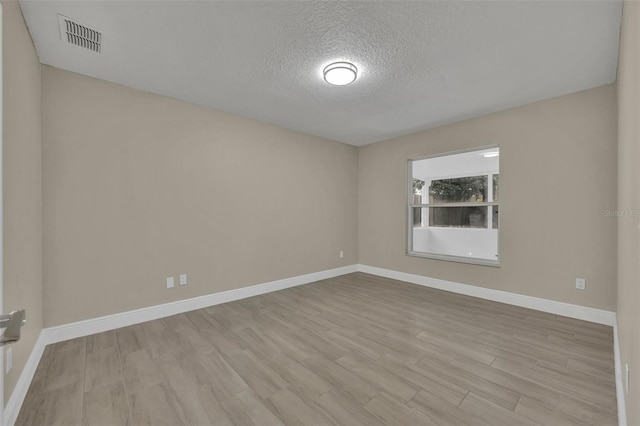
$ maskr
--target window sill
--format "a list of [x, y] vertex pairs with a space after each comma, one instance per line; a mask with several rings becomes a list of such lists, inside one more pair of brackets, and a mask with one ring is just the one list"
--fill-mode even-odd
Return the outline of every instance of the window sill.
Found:
[[429, 253], [408, 251], [406, 254], [408, 256], [432, 259], [437, 260], [478, 265], [483, 266], [493, 267], [500, 268], [500, 260], [493, 260], [477, 258], [464, 257], [460, 256], [444, 255]]

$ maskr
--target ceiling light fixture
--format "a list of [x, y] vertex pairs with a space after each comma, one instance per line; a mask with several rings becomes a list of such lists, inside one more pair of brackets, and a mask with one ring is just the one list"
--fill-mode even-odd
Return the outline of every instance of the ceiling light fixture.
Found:
[[325, 67], [323, 71], [324, 78], [329, 84], [336, 85], [348, 85], [357, 79], [357, 70], [356, 66], [348, 62], [335, 62]]
[[500, 156], [498, 151], [490, 151], [492, 152], [487, 152], [483, 153], [483, 156], [486, 158], [491, 158]]

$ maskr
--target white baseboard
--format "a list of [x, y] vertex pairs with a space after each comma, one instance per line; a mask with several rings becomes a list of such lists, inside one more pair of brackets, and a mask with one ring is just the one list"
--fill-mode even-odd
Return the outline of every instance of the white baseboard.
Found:
[[23, 402], [31, 383], [46, 346], [43, 331], [39, 336], [23, 370], [5, 407], [4, 414], [4, 425], [13, 426], [16, 421]]
[[193, 298], [91, 319], [43, 329], [22, 372], [10, 398], [5, 408], [5, 425], [13, 426], [16, 420], [46, 345], [123, 327], [190, 311], [246, 298], [356, 272], [356, 265], [349, 265], [344, 267], [298, 276]]
[[623, 379], [619, 348], [619, 340], [616, 316], [615, 312], [586, 307], [534, 297], [474, 286], [417, 275], [381, 268], [358, 264], [356, 269], [361, 272], [438, 289], [504, 303], [573, 318], [611, 326], [613, 327], [614, 337], [615, 375], [619, 426], [627, 426]]
[[540, 298], [464, 284], [381, 268], [358, 264], [357, 271], [362, 272], [433, 288], [471, 296], [479, 298], [518, 306], [554, 314], [592, 322], [606, 325], [614, 326], [616, 317], [614, 312], [576, 305]]
[[627, 426], [626, 408], [625, 401], [625, 390], [623, 380], [623, 373], [620, 354], [617, 320], [614, 324], [614, 353], [615, 375], [618, 414], [618, 422], [619, 426]]
[[199, 309], [263, 294], [356, 272], [356, 264], [343, 267], [308, 274], [236, 289], [215, 293], [207, 295], [134, 310], [71, 323], [47, 328], [43, 331], [46, 345], [111, 330]]
[[5, 408], [5, 425], [12, 426], [15, 422], [46, 345], [140, 323], [177, 314], [314, 282], [355, 272], [361, 272], [429, 287], [560, 315], [607, 325], [614, 326], [614, 345], [618, 402], [619, 426], [626, 426], [626, 419], [616, 320], [616, 316], [613, 312], [539, 298], [463, 284], [365, 265], [358, 264], [265, 283], [145, 308], [43, 329], [13, 392]]

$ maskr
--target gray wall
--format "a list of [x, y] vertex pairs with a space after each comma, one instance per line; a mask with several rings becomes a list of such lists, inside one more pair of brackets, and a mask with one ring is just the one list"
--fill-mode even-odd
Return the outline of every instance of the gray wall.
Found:
[[[353, 146], [314, 137], [46, 66], [43, 67], [43, 147], [45, 322], [46, 327], [344, 266], [356, 263], [357, 175], [357, 150]], [[166, 290], [165, 277], [188, 273], [189, 285]], [[345, 258], [339, 259], [339, 250], [345, 251]]]
[[[359, 151], [358, 190], [358, 263], [446, 280], [613, 311], [616, 301], [616, 219], [604, 216], [604, 211], [616, 208], [616, 128], [617, 122], [615, 85], [609, 85], [386, 141], [361, 147]], [[406, 229], [407, 159], [490, 145], [500, 145], [500, 228], [501, 268], [496, 268], [425, 259], [406, 256]], [[575, 291], [575, 277], [587, 278], [587, 291]]]
[[[618, 186], [618, 210], [625, 211], [640, 209], [640, 40], [640, 3], [630, 1], [624, 3], [618, 76], [619, 146]], [[629, 394], [625, 395], [629, 425], [640, 425], [640, 407], [638, 403], [640, 396], [640, 313], [638, 307], [640, 303], [640, 217], [625, 214], [616, 219], [618, 223], [618, 289], [617, 314], [621, 362], [624, 372], [624, 364], [630, 364]]]
[[5, 402], [9, 398], [35, 344], [43, 325], [42, 274], [42, 195], [41, 152], [41, 66], [21, 13], [19, 5], [16, 1], [2, 1], [3, 13], [3, 141], [4, 240], [4, 308], [6, 312], [20, 308], [27, 308], [27, 320], [21, 341], [13, 345], [13, 368], [5, 377], [4, 388]]

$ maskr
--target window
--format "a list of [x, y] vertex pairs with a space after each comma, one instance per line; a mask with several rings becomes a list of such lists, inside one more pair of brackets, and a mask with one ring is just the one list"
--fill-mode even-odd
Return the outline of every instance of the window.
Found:
[[408, 255], [494, 266], [499, 266], [498, 238], [499, 226], [499, 147], [490, 148], [459, 153], [455, 153], [409, 161], [408, 238]]

